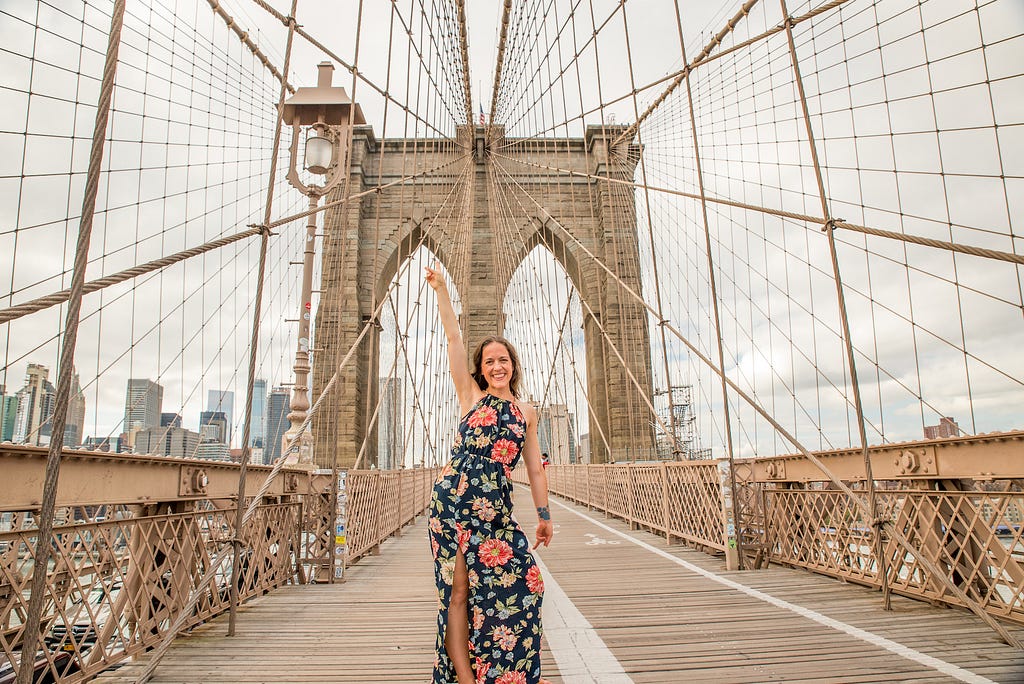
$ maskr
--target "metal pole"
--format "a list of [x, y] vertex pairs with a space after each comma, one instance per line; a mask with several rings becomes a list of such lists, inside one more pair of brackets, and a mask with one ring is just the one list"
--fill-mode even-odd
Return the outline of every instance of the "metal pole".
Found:
[[829, 210], [804, 88], [792, 32], [792, 19], [789, 15], [785, 0], [780, 0], [796, 86], [799, 96], [824, 218], [824, 226], [833, 270], [846, 356], [851, 379], [859, 435], [863, 457], [870, 519], [866, 521], [872, 528], [873, 544], [883, 596], [883, 606], [886, 611], [891, 608], [890, 591], [887, 566], [881, 532], [884, 523], [878, 515], [876, 495], [866, 433], [865, 420], [843, 286], [835, 243], [833, 222]]
[[[287, 462], [311, 463], [311, 440], [301, 433], [310, 406], [309, 391], [309, 377], [311, 368], [309, 357], [310, 341], [312, 284], [314, 264], [316, 226], [316, 213], [311, 213], [308, 218], [303, 256], [302, 288], [299, 309], [299, 324], [294, 369], [294, 382], [288, 417], [291, 425], [284, 438], [288, 444], [298, 436], [298, 457], [287, 456]], [[320, 198], [318, 192], [309, 190], [309, 209], [314, 211]]]
[[34, 674], [35, 655], [39, 638], [42, 611], [46, 590], [56, 497], [74, 360], [83, 291], [103, 154], [117, 66], [121, 32], [126, 0], [114, 0], [104, 71], [98, 103], [75, 257], [58, 372], [58, 382], [36, 542], [33, 573], [28, 607], [22, 634], [22, 658], [18, 672], [17, 684], [30, 684]]
[[[240, 535], [243, 524], [245, 487], [247, 466], [250, 456], [250, 443], [253, 393], [261, 312], [264, 286], [269, 232], [268, 224], [271, 216], [282, 125], [283, 102], [288, 91], [286, 79], [282, 79], [269, 174], [264, 219], [262, 230], [250, 346], [244, 426], [243, 430], [242, 459], [240, 466], [231, 576], [228, 636], [234, 636], [238, 601], [238, 586], [240, 574]], [[283, 66], [284, 74], [288, 73], [293, 42], [295, 22], [293, 18], [290, 23]], [[292, 0], [291, 17], [296, 13], [297, 0]]]
[[[735, 476], [734, 449], [728, 391], [724, 373], [725, 368], [717, 285], [711, 242], [705, 187], [703, 177], [699, 142], [696, 127], [695, 115], [689, 69], [683, 73], [685, 83], [696, 172], [699, 189], [714, 321], [719, 365], [722, 370], [721, 382], [726, 441], [726, 453], [729, 465], [728, 484], [732, 496], [728, 502], [723, 498], [723, 516], [725, 551], [728, 570], [743, 569], [742, 535], [738, 533], [742, 523], [732, 506], [736, 490]], [[679, 9], [676, 5], [677, 28], [683, 62], [687, 63]], [[736, 14], [735, 20], [746, 13], [756, 0], [746, 3], [740, 14]]]

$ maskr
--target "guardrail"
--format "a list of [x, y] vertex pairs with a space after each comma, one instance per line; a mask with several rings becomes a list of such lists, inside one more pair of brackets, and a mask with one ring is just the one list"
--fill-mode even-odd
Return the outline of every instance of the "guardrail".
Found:
[[[724, 552], [727, 547], [726, 530], [723, 520], [724, 500], [718, 461], [690, 461], [622, 464], [550, 465], [547, 469], [549, 491], [579, 503], [627, 521], [634, 528], [641, 527], [665, 536], [669, 540], [674, 538], [705, 550]], [[516, 469], [513, 478], [522, 483], [527, 482], [524, 469]]]
[[[182, 627], [186, 631], [230, 609], [231, 561], [225, 562], [205, 586], [196, 586], [218, 554], [234, 540], [239, 465], [223, 462], [118, 454], [66, 451], [63, 457], [54, 534], [48, 564], [46, 590], [35, 681], [75, 682], [90, 678], [108, 667], [158, 644], [195, 589], [200, 599]], [[335, 487], [331, 475], [284, 467], [272, 482], [255, 514], [242, 531], [238, 586], [240, 601], [289, 585], [331, 580], [335, 542]], [[0, 495], [0, 654], [18, 662], [32, 578], [35, 571], [36, 521], [47, 452], [39, 448], [0, 444], [0, 469], [6, 481]], [[370, 551], [425, 509], [436, 471], [415, 469], [398, 471], [351, 471], [347, 473], [349, 563]], [[249, 466], [245, 491], [255, 493], [271, 471], [270, 466]]]
[[433, 484], [439, 468], [416, 468], [399, 470], [371, 470], [349, 471], [347, 475], [347, 563], [353, 563], [366, 554], [378, 552], [380, 543], [392, 535], [400, 534], [402, 528], [425, 510], [429, 503]]
[[[912, 598], [964, 607], [968, 604], [948, 588], [952, 582], [990, 616], [1024, 625], [1024, 431], [955, 438], [882, 445], [869, 449], [877, 501], [876, 520], [865, 520], [860, 508], [826, 479], [821, 470], [802, 455], [735, 460], [735, 497], [728, 497], [728, 463], [719, 461], [664, 462], [599, 465], [553, 465], [548, 468], [549, 491], [657, 533], [711, 553], [729, 552], [729, 503], [735, 506], [733, 528], [748, 569], [773, 563], [795, 567], [878, 588], [882, 586], [881, 567], [891, 591]], [[815, 453], [828, 468], [866, 500], [863, 452], [849, 449]], [[916, 548], [910, 554], [889, 535], [881, 521], [889, 523]], [[882, 529], [882, 557], [877, 556], [872, 541], [873, 529]], [[945, 571], [945, 578], [929, 575], [928, 565]], [[516, 480], [526, 482], [525, 472], [516, 471]]]

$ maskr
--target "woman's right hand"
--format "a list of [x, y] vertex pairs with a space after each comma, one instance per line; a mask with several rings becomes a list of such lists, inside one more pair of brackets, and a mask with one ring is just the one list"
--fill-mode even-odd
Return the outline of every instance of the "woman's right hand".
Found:
[[427, 266], [425, 268], [425, 280], [430, 287], [436, 291], [439, 291], [446, 288], [445, 280], [443, 275], [440, 271], [440, 264], [435, 261], [433, 267]]

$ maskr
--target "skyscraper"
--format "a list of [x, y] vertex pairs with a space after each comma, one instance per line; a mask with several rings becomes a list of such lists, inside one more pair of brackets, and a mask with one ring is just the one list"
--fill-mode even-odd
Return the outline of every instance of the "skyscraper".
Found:
[[575, 459], [575, 446], [571, 423], [572, 419], [566, 404], [551, 404], [547, 406], [538, 408], [538, 441], [541, 452], [548, 453], [552, 463], [568, 463]]
[[147, 379], [128, 379], [125, 404], [124, 424], [123, 428], [128, 441], [128, 445], [134, 445], [134, 435], [140, 430], [160, 426], [162, 404], [163, 386]]
[[6, 396], [6, 387], [0, 384], [0, 442], [12, 441], [17, 412], [17, 396]]
[[950, 417], [940, 417], [939, 424], [930, 426], [924, 426], [924, 437], [927, 439], [936, 439], [954, 437], [959, 436], [960, 430], [958, 425], [954, 418]]
[[182, 419], [180, 414], [176, 413], [161, 413], [160, 422], [160, 427], [182, 427]]
[[64, 447], [78, 447], [83, 445], [86, 404], [85, 397], [80, 385], [80, 377], [77, 372], [73, 372], [63, 441]]
[[137, 431], [135, 446], [136, 453], [143, 454], [151, 454], [181, 458], [196, 458], [200, 443], [200, 435], [190, 430], [172, 426], [149, 428]]
[[224, 445], [228, 445], [229, 425], [228, 420], [224, 412], [218, 411], [203, 411], [200, 415], [200, 425], [199, 432], [202, 437], [203, 441], [216, 442]]
[[404, 387], [399, 384], [400, 379], [394, 377], [380, 378], [380, 405], [378, 421], [378, 469], [393, 469], [401, 466], [404, 458], [404, 431], [401, 422], [404, 404]]
[[251, 425], [250, 432], [250, 446], [263, 448], [265, 446], [266, 430], [267, 400], [267, 381], [263, 379], [255, 379], [252, 391]]
[[55, 402], [55, 389], [48, 380], [48, 368], [38, 364], [28, 364], [25, 386], [16, 393], [17, 406], [12, 440], [17, 443], [45, 446], [49, 444], [51, 432], [51, 419]]
[[282, 455], [282, 440], [283, 436], [290, 426], [287, 416], [290, 411], [290, 391], [283, 387], [275, 387], [268, 397], [266, 420], [266, 442], [264, 446], [264, 464], [272, 463]]
[[222, 443], [230, 445], [232, 437], [233, 415], [233, 403], [234, 395], [233, 391], [219, 390], [208, 390], [207, 412], [219, 412], [223, 413], [226, 420], [227, 429]]

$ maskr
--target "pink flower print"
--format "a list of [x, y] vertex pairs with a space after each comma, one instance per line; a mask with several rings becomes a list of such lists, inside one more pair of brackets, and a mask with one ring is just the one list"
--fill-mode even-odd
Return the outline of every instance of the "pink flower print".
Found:
[[518, 671], [507, 671], [495, 680], [495, 684], [527, 684], [526, 674], [517, 670]]
[[489, 539], [479, 546], [478, 555], [485, 566], [492, 568], [505, 565], [513, 556], [513, 552], [510, 546], [506, 542], [496, 539]]
[[492, 639], [502, 650], [511, 651], [516, 645], [518, 638], [515, 634], [512, 629], [504, 625], [500, 625], [493, 630], [492, 635]]
[[456, 522], [456, 533], [459, 550], [465, 554], [468, 549], [469, 540], [471, 535], [470, 530], [466, 529], [460, 524]]
[[485, 614], [481, 608], [477, 606], [473, 606], [473, 616], [472, 623], [473, 629], [478, 630], [483, 626]]
[[496, 515], [496, 512], [491, 501], [483, 497], [479, 497], [473, 500], [473, 511], [476, 513], [477, 517], [486, 522], [492, 521]]
[[469, 427], [475, 428], [482, 427], [493, 426], [497, 424], [498, 416], [497, 411], [491, 406], [484, 404], [471, 413], [467, 420]]
[[519, 449], [513, 441], [506, 439], [498, 439], [495, 443], [491, 451], [491, 458], [496, 461], [503, 464], [510, 464], [514, 459], [518, 453]]
[[442, 532], [442, 526], [440, 521], [435, 517], [431, 516], [429, 519], [428, 526], [430, 531], [438, 534]]
[[475, 662], [475, 672], [477, 684], [485, 684], [487, 671], [490, 669], [490, 663], [478, 657]]
[[526, 578], [527, 585], [530, 591], [534, 593], [543, 593], [544, 589], [544, 585], [542, 576], [538, 566], [533, 565], [527, 573]]
[[459, 483], [456, 492], [457, 495], [461, 497], [466, 491], [469, 485], [469, 478], [465, 473], [461, 473]]
[[523, 416], [517, 404], [511, 403], [510, 409], [512, 416], [520, 423], [524, 422]]

